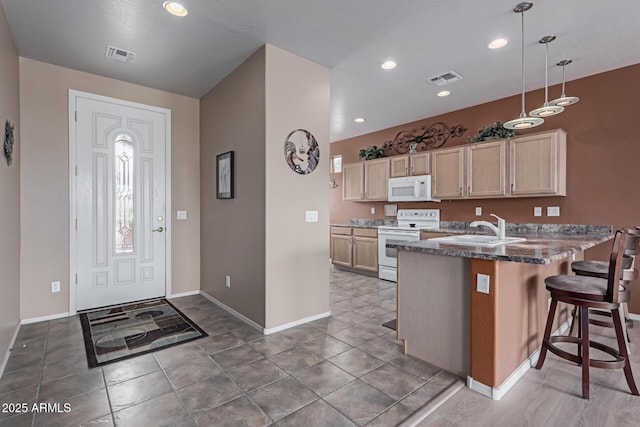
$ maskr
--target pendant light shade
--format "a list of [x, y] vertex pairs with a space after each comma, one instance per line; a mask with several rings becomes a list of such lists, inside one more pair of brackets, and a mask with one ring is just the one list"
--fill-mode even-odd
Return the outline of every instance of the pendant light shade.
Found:
[[544, 43], [546, 48], [545, 55], [545, 101], [542, 107], [533, 110], [529, 113], [531, 117], [546, 117], [558, 114], [564, 111], [564, 107], [559, 105], [550, 105], [548, 101], [548, 47], [549, 43], [555, 40], [557, 36], [551, 35], [543, 37], [539, 41], [539, 43]]
[[522, 106], [519, 118], [508, 121], [504, 123], [504, 127], [508, 129], [525, 129], [535, 127], [541, 125], [544, 121], [544, 119], [537, 117], [528, 117], [525, 112], [525, 77], [524, 46], [524, 12], [530, 9], [534, 4], [530, 2], [521, 2], [514, 9], [514, 13], [520, 13], [522, 22], [521, 29], [521, 75], [522, 86], [521, 101]]
[[556, 64], [558, 66], [562, 66], [563, 73], [562, 84], [562, 93], [560, 98], [555, 99], [550, 102], [550, 105], [562, 106], [562, 107], [574, 104], [579, 101], [579, 97], [567, 97], [565, 94], [565, 66], [570, 64], [573, 61], [570, 59], [566, 60], [563, 60]]

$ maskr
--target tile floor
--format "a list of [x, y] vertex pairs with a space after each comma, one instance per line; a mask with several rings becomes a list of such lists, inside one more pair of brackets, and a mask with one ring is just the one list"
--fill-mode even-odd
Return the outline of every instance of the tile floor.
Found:
[[92, 369], [87, 368], [81, 327], [78, 316], [22, 326], [0, 384], [0, 404], [25, 403], [30, 409], [33, 403], [51, 403], [42, 412], [10, 413], [6, 406], [0, 413], [0, 427], [41, 426], [217, 426], [394, 426], [459, 379], [419, 360], [403, 356], [400, 342], [394, 339], [396, 333], [380, 325], [395, 317], [395, 284], [346, 272], [331, 270], [331, 317], [265, 336], [199, 295], [171, 300], [175, 305], [208, 333], [209, 337], [150, 354]]

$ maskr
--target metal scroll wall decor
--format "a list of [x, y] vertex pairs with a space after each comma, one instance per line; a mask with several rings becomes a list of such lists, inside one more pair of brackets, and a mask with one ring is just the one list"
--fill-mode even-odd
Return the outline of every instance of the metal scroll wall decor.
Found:
[[306, 130], [302, 129], [296, 129], [287, 136], [285, 143], [284, 153], [286, 162], [293, 171], [299, 174], [309, 174], [315, 170], [319, 162], [320, 152], [318, 143], [313, 134]]
[[13, 151], [14, 137], [14, 125], [10, 123], [10, 121], [6, 119], [5, 126], [4, 151], [5, 156], [8, 167], [12, 164]]
[[424, 126], [408, 131], [400, 131], [393, 140], [384, 142], [383, 147], [383, 151], [394, 151], [399, 154], [412, 153], [419, 151], [425, 151], [429, 148], [438, 148], [443, 146], [449, 138], [461, 137], [467, 130], [463, 125], [457, 125], [450, 127], [441, 121], [428, 126]]

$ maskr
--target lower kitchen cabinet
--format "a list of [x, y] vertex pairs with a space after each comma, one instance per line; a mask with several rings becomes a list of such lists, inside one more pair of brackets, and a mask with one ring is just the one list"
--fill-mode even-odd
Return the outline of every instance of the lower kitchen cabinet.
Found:
[[331, 253], [332, 263], [336, 265], [366, 271], [377, 272], [378, 268], [377, 249], [377, 229], [340, 227], [331, 227]]

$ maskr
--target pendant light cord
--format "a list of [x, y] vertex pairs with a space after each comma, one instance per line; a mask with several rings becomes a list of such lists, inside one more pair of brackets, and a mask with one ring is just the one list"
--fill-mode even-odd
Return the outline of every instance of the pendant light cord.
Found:
[[565, 65], [563, 65], [562, 68], [563, 75], [562, 78], [562, 91], [561, 98], [562, 98], [566, 97], [565, 92]]
[[546, 48], [545, 57], [545, 100], [544, 107], [548, 107], [548, 47], [549, 43], [548, 41], [544, 43]]
[[526, 117], [525, 108], [525, 72], [524, 45], [525, 47], [524, 36], [524, 8], [521, 13], [521, 75], [522, 85], [521, 108], [521, 117]]

